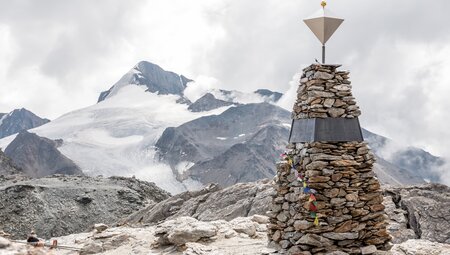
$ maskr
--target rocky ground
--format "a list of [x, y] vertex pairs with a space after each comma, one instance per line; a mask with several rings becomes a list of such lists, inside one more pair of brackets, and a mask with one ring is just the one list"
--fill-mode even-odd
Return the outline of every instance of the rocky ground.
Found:
[[[271, 181], [267, 180], [253, 183], [239, 184], [223, 189], [215, 185], [211, 185], [200, 191], [183, 193], [172, 197], [156, 188], [152, 184], [129, 178], [99, 178], [54, 176], [54, 177], [32, 180], [16, 178], [0, 178], [0, 237], [2, 230], [11, 234], [20, 233], [27, 234], [29, 229], [28, 215], [32, 215], [31, 219], [40, 237], [49, 239], [53, 236], [63, 236], [56, 238], [60, 245], [77, 248], [83, 254], [198, 254], [269, 254], [274, 251], [267, 247], [266, 226], [266, 216], [261, 216], [268, 210], [273, 190]], [[390, 219], [388, 228], [393, 238], [394, 247], [389, 254], [404, 255], [422, 254], [427, 255], [441, 255], [450, 254], [449, 238], [450, 188], [444, 185], [429, 184], [402, 188], [384, 188], [384, 204]], [[0, 254], [26, 254], [30, 248], [34, 254], [78, 254], [78, 252], [63, 249], [41, 252], [42, 249], [35, 249], [0, 239]], [[94, 223], [104, 223], [111, 226], [101, 233], [91, 230]], [[6, 237], [12, 239], [24, 239], [23, 235]], [[8, 203], [12, 198], [15, 204]]]
[[[211, 185], [200, 191], [182, 193], [163, 201], [154, 206], [149, 206], [133, 214], [122, 221], [122, 223], [133, 224], [154, 224], [166, 219], [172, 219], [184, 216], [189, 216], [201, 220], [208, 221], [224, 219], [229, 220], [239, 217], [247, 217], [256, 214], [265, 214], [269, 209], [271, 201], [271, 195], [274, 191], [270, 180], [263, 180], [258, 182], [238, 184], [222, 189], [215, 185]], [[393, 243], [401, 243], [410, 239], [425, 239], [433, 242], [450, 243], [450, 195], [450, 188], [444, 185], [436, 184], [427, 184], [400, 188], [384, 187], [384, 203], [389, 219], [389, 230], [394, 238]]]
[[[34, 255], [49, 254], [71, 255], [80, 254], [102, 254], [106, 255], [145, 254], [203, 255], [233, 255], [237, 254], [248, 255], [263, 255], [276, 254], [274, 250], [266, 246], [268, 242], [266, 224], [269, 218], [265, 216], [255, 215], [247, 218], [237, 218], [231, 221], [223, 221], [223, 220], [208, 222], [199, 221], [190, 217], [180, 217], [176, 219], [165, 221], [155, 226], [145, 226], [134, 228], [126, 226], [111, 228], [101, 231], [94, 230], [88, 233], [75, 234], [56, 238], [62, 247], [54, 250], [46, 248], [36, 248], [8, 241], [0, 237], [0, 254], [5, 255], [20, 254], [30, 254]], [[424, 240], [409, 240], [400, 244], [396, 244], [390, 252], [365, 253], [368, 254], [393, 255], [450, 255], [450, 245], [431, 242]], [[345, 255], [345, 253], [331, 253], [335, 255]]]
[[24, 238], [33, 229], [43, 237], [47, 238], [85, 231], [96, 223], [101, 222], [111, 223], [145, 207], [159, 202], [170, 197], [168, 193], [158, 188], [155, 184], [142, 181], [132, 178], [113, 177], [109, 178], [78, 176], [54, 176], [45, 178], [31, 180], [14, 178], [0, 178], [0, 229], [11, 234], [13, 238]]

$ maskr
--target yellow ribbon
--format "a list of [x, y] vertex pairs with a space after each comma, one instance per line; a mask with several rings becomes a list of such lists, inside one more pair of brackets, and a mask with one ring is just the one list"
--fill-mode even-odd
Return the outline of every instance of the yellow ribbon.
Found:
[[314, 222], [314, 223], [315, 226], [319, 226], [319, 219], [317, 215]]

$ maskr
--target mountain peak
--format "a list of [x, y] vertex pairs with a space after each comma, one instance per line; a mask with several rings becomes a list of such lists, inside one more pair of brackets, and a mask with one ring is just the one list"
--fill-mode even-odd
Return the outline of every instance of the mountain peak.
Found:
[[145, 86], [146, 88], [146, 92], [155, 93], [165, 95], [170, 94], [182, 96], [188, 82], [192, 81], [192, 80], [176, 73], [169, 71], [167, 71], [155, 64], [147, 61], [142, 61], [137, 64], [107, 91], [101, 92], [98, 102], [100, 102], [117, 93], [123, 87], [130, 85]]
[[31, 129], [45, 124], [51, 121], [45, 118], [41, 118], [30, 111], [24, 108], [19, 108], [21, 109], [16, 109], [6, 114], [0, 114], [0, 138], [1, 138], [21, 132], [21, 131]]
[[188, 109], [193, 112], [201, 112], [208, 111], [219, 108], [225, 106], [229, 106], [234, 104], [233, 102], [229, 102], [222, 100], [217, 99], [214, 95], [210, 93], [206, 93], [206, 94], [197, 100], [197, 101], [190, 105]]

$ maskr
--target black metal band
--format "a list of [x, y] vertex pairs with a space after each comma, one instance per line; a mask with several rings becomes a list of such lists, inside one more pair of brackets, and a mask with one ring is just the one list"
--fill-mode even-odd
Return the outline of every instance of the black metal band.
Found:
[[309, 119], [305, 119], [293, 120], [289, 140], [290, 143], [313, 142], [344, 142], [355, 141], [360, 142], [364, 141], [358, 117], [351, 119], [346, 118], [313, 118]]

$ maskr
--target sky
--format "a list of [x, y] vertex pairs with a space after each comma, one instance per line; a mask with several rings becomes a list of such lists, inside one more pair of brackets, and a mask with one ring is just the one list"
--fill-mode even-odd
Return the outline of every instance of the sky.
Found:
[[[267, 88], [293, 95], [298, 84], [293, 78], [301, 69], [320, 58], [321, 45], [301, 20], [320, 9], [320, 0], [125, 0], [0, 0], [0, 113], [24, 107], [43, 117], [54, 119], [67, 112], [95, 104], [100, 92], [108, 89], [139, 61], [146, 60], [195, 80], [210, 81], [217, 87], [245, 91]], [[346, 20], [327, 44], [327, 62], [343, 64], [343, 69], [350, 70], [354, 94], [363, 112], [361, 119], [362, 125], [370, 130], [405, 144], [421, 147], [437, 155], [450, 157], [449, 99], [450, 89], [450, 0], [423, 1], [419, 0], [328, 0], [328, 7]]]

